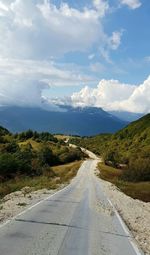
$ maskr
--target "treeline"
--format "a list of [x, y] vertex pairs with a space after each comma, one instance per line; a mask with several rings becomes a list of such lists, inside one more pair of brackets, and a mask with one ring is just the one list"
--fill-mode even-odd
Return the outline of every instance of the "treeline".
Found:
[[40, 142], [41, 141], [51, 141], [56, 143], [58, 142], [57, 138], [53, 136], [53, 135], [48, 132], [43, 132], [39, 133], [35, 131], [33, 131], [29, 129], [29, 130], [26, 131], [18, 134], [17, 132], [14, 136], [14, 138], [15, 138], [19, 140], [19, 141], [23, 141], [31, 138], [35, 140]]
[[51, 177], [53, 176], [53, 172], [51, 169], [51, 167], [56, 165], [68, 163], [73, 161], [83, 159], [84, 155], [80, 149], [78, 148], [73, 149], [68, 147], [63, 141], [59, 141], [52, 135], [47, 132], [40, 133], [34, 132], [31, 130], [14, 135], [0, 127], [0, 182], [4, 182], [11, 179], [21, 176], [28, 176], [32, 177], [42, 175], [47, 175]]

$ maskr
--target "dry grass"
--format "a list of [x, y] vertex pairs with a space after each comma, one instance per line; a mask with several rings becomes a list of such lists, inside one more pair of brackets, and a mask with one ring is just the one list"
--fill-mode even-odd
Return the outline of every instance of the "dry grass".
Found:
[[23, 142], [19, 142], [19, 146], [21, 146], [19, 147], [27, 145], [29, 142], [34, 150], [39, 150], [41, 147], [41, 143], [35, 141], [31, 139], [29, 139]]
[[54, 137], [55, 137], [59, 140], [65, 140], [70, 138], [70, 136], [64, 135], [54, 135]]
[[65, 183], [69, 181], [74, 177], [76, 176], [77, 172], [81, 165], [82, 161], [77, 161], [75, 162], [59, 166], [52, 167], [52, 169], [58, 178], [60, 178], [60, 183]]
[[101, 178], [114, 184], [122, 191], [129, 196], [135, 199], [139, 199], [146, 202], [150, 202], [150, 182], [139, 182], [135, 183], [131, 182], [126, 182], [121, 180], [122, 171], [112, 167], [104, 165], [103, 163], [99, 163], [100, 176]]
[[2, 183], [0, 183], [0, 198], [2, 198], [6, 195], [12, 192], [18, 191], [27, 186], [33, 188], [33, 190], [37, 190], [45, 188], [48, 189], [56, 189], [61, 184], [65, 184], [69, 182], [77, 173], [79, 168], [80, 168], [82, 161], [77, 161], [72, 163], [54, 167], [50, 169], [50, 171], [53, 170], [55, 174], [55, 176], [53, 177], [51, 177], [48, 175], [49, 174], [36, 177], [30, 178], [32, 177], [16, 177], [15, 179]]

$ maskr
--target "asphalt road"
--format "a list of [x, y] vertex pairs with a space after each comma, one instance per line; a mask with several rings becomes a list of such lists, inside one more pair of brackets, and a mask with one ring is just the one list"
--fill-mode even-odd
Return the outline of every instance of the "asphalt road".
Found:
[[134, 245], [134, 241], [128, 232], [124, 228], [120, 222], [118, 216], [113, 209], [103, 192], [98, 178], [93, 174], [97, 163], [97, 159], [89, 159], [84, 162], [79, 171], [77, 176], [68, 187], [48, 198], [31, 209], [18, 216], [9, 223], [0, 228], [0, 255], [82, 255], [130, 255], [141, 254]]

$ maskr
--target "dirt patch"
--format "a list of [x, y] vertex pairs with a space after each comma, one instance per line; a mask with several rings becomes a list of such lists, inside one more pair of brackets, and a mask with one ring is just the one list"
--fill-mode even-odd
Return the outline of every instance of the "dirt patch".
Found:
[[146, 255], [150, 255], [150, 203], [143, 202], [139, 200], [134, 199], [128, 196], [123, 193], [114, 185], [106, 181], [100, 179], [104, 191], [110, 199], [115, 207], [122, 217], [128, 226], [134, 237], [135, 238]]

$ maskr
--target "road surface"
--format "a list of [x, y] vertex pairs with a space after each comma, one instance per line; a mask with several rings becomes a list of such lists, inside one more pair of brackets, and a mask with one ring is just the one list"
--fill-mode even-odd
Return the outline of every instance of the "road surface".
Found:
[[76, 177], [69, 186], [44, 200], [35, 206], [28, 210], [0, 228], [0, 255], [129, 255], [142, 254], [136, 248], [134, 241], [124, 229], [117, 215], [108, 200], [103, 193], [99, 179], [95, 176], [94, 171], [97, 164], [97, 159], [87, 159], [82, 165]]

